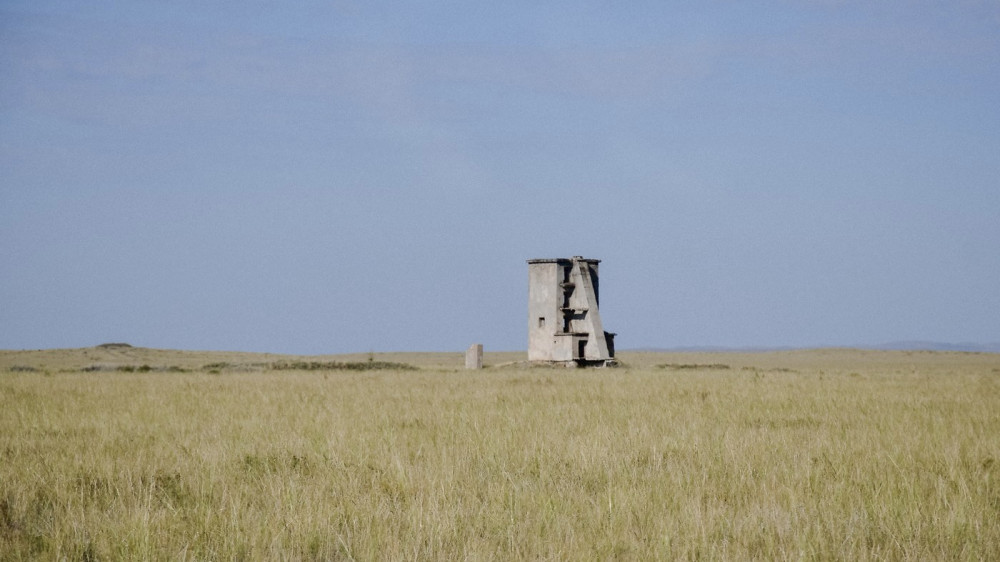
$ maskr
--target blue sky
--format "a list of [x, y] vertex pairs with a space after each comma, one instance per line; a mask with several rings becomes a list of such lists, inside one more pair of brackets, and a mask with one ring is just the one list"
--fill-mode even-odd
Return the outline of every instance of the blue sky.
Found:
[[602, 317], [620, 347], [848, 345], [903, 340], [1000, 342], [1000, 4], [993, 2], [829, 2], [751, 2], [293, 2], [0, 2], [0, 349], [83, 347], [116, 340], [149, 347], [304, 353], [462, 349], [479, 341], [490, 351], [526, 348], [526, 259], [580, 255], [602, 259]]

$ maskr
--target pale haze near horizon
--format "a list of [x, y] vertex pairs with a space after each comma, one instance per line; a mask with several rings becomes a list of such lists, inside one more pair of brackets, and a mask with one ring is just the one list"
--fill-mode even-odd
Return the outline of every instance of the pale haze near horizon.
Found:
[[494, 351], [526, 349], [527, 259], [582, 256], [601, 259], [601, 317], [620, 348], [699, 346], [822, 346], [896, 341], [999, 342], [1000, 324], [1000, 4], [993, 2], [846, 2], [432, 3], [426, 7], [384, 2], [120, 3], [98, 2], [0, 2], [0, 349], [80, 347], [119, 341], [147, 347], [321, 354], [370, 351], [462, 350], [475, 341]]

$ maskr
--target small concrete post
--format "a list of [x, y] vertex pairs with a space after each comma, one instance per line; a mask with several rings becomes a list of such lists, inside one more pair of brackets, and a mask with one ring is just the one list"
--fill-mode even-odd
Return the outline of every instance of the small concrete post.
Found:
[[467, 349], [465, 360], [465, 369], [481, 369], [483, 365], [483, 344], [473, 344]]

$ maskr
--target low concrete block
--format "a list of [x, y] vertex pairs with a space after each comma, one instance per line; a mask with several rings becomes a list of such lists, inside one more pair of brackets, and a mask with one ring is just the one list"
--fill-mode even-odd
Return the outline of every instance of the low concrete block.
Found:
[[483, 344], [473, 344], [468, 349], [466, 353], [465, 364], [466, 369], [481, 369], [483, 365]]

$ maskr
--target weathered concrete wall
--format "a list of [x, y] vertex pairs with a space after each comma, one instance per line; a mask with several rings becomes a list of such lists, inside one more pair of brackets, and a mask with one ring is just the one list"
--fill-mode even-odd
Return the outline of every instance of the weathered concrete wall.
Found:
[[528, 358], [533, 361], [566, 361], [572, 359], [571, 355], [567, 358], [571, 350], [560, 349], [560, 343], [554, 336], [561, 329], [561, 313], [559, 309], [559, 300], [561, 293], [559, 286], [559, 279], [562, 269], [557, 260], [536, 260], [535, 264], [529, 261], [529, 313], [528, 324], [529, 343]]

